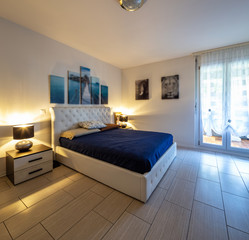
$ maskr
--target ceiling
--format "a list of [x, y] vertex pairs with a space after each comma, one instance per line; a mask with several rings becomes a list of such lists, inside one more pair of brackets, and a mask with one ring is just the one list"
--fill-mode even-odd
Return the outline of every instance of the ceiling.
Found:
[[215, 48], [249, 41], [249, 0], [147, 0], [143, 7], [137, 11], [133, 12], [128, 12], [121, 8], [118, 0], [0, 0], [0, 16], [11, 21], [79, 50], [122, 69], [159, 61], [185, 56], [197, 51]]

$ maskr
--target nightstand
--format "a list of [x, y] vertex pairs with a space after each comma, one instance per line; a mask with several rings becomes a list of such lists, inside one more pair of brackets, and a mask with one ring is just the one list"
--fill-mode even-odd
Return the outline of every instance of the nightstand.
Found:
[[41, 145], [35, 145], [28, 151], [24, 152], [20, 152], [16, 150], [8, 151], [6, 153], [6, 167], [7, 175], [14, 185], [25, 181], [38, 176], [47, 172], [52, 171], [53, 167], [53, 155], [52, 148], [48, 147], [44, 145], [40, 144]]

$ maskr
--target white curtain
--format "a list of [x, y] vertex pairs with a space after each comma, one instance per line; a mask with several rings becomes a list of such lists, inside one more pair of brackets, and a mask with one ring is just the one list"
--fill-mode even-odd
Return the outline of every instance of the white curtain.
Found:
[[249, 45], [239, 47], [226, 49], [212, 52], [205, 53], [200, 56], [200, 75], [201, 97], [201, 115], [204, 132], [208, 136], [221, 135], [225, 131], [230, 131], [233, 138], [235, 139], [241, 137], [249, 137]]

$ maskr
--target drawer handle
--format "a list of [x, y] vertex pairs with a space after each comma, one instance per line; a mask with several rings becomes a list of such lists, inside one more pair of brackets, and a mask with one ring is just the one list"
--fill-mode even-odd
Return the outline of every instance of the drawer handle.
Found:
[[42, 157], [38, 158], [30, 160], [29, 159], [29, 163], [40, 160], [42, 160]]
[[32, 174], [37, 172], [43, 170], [43, 168], [41, 168], [34, 171], [28, 173], [31, 174]]

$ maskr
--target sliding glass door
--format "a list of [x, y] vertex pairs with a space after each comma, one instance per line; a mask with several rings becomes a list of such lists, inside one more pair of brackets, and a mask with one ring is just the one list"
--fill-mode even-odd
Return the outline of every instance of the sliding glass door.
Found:
[[223, 130], [225, 118], [224, 114], [223, 97], [224, 88], [223, 83], [223, 76], [224, 72], [223, 67], [220, 63], [216, 65], [208, 66], [203, 66], [201, 69], [201, 85], [200, 83], [201, 89], [201, 118], [202, 122], [201, 141], [202, 144], [210, 144], [217, 147], [222, 148], [224, 141]]
[[[206, 54], [206, 56], [201, 56], [202, 60], [200, 66], [200, 129], [200, 145], [216, 148], [230, 150], [232, 151], [249, 152], [249, 54], [245, 57], [240, 48], [239, 51], [224, 51]], [[242, 59], [240, 56], [241, 51], [242, 53]]]
[[229, 116], [230, 114], [231, 124], [232, 128], [230, 132], [229, 137], [228, 147], [235, 150], [244, 149], [244, 150], [249, 149], [249, 60], [247, 61], [240, 61], [232, 62], [230, 65], [231, 86], [230, 103], [229, 109], [230, 111]]

